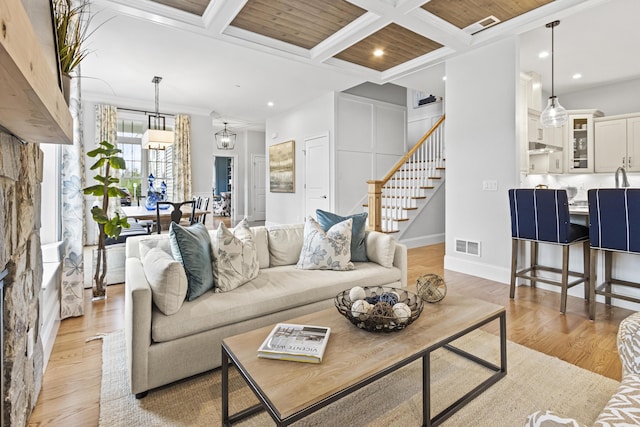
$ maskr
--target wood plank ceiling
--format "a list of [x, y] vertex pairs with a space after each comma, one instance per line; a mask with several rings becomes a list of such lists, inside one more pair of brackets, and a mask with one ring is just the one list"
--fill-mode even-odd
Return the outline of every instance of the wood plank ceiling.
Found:
[[[345, 28], [360, 18], [376, 15], [375, 11], [370, 12], [345, 0], [248, 0], [233, 19], [230, 26], [308, 50], [312, 49], [329, 38], [349, 37], [350, 28]], [[404, 27], [395, 21], [390, 23], [368, 34], [360, 34], [339, 52], [331, 52], [332, 57], [378, 71], [384, 71], [439, 49], [443, 45], [428, 38]], [[555, 0], [431, 0], [421, 5], [422, 10], [443, 19], [459, 29], [461, 33], [475, 33], [489, 26], [476, 28], [471, 32], [467, 27], [482, 21], [494, 23], [485, 19], [494, 15], [498, 20], [497, 25]], [[202, 17], [211, 0], [152, 0]], [[374, 56], [374, 51], [380, 49], [385, 53], [381, 56]]]

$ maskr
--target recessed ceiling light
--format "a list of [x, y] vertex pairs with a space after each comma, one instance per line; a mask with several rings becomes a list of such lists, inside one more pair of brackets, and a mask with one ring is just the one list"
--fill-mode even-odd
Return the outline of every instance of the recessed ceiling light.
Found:
[[270, 101], [267, 103], [268, 107], [272, 107], [274, 106], [274, 102]]
[[384, 53], [385, 52], [381, 49], [376, 49], [373, 54], [375, 55], [373, 56], [379, 57], [383, 55]]
[[443, 81], [446, 81], [447, 79], [446, 75], [445, 77], [444, 75], [442, 78]]
[[541, 59], [545, 58], [549, 56], [549, 52], [547, 51], [543, 51], [539, 53], [538, 56]]
[[583, 76], [579, 73], [575, 73], [572, 77], [574, 79], [579, 79]]

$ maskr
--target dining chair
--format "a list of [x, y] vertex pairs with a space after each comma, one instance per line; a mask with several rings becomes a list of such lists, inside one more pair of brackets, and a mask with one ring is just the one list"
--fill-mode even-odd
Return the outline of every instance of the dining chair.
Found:
[[[136, 219], [137, 223], [142, 226], [146, 229], [148, 234], [151, 234], [155, 227], [156, 222], [154, 220], [148, 219]], [[145, 205], [144, 201], [146, 198], [146, 196], [138, 194], [136, 198], [137, 204], [137, 206], [143, 206]]]
[[[589, 229], [582, 225], [570, 223], [568, 200], [566, 190], [544, 189], [510, 189], [508, 193], [510, 205], [512, 238], [511, 278], [510, 283], [510, 298], [514, 299], [515, 293], [516, 278], [522, 278], [530, 281], [531, 287], [535, 287], [537, 281], [561, 287], [561, 298], [560, 311], [565, 314], [568, 289], [583, 282], [585, 299], [589, 300]], [[560, 268], [538, 264], [538, 243], [546, 243], [561, 246], [562, 250], [562, 264]], [[574, 244], [582, 244], [583, 256], [583, 273], [569, 270], [569, 247]], [[518, 253], [521, 240], [530, 242], [530, 265], [518, 270]], [[539, 276], [540, 271], [561, 275], [560, 280], [550, 279], [551, 275]], [[576, 277], [574, 281], [569, 281], [569, 277]]]
[[208, 215], [208, 209], [210, 198], [208, 197], [205, 197], [201, 198], [201, 203], [198, 209], [204, 211], [204, 213], [200, 214], [198, 217], [197, 221], [201, 223], [205, 224], [207, 213]]
[[195, 223], [195, 200], [188, 200], [190, 201], [179, 202], [175, 202], [161, 201], [157, 202], [156, 207], [156, 222], [157, 234], [161, 234], [162, 227], [161, 224], [161, 214], [160, 216], [161, 207], [159, 206], [168, 205], [174, 207], [170, 214], [171, 221], [179, 224], [182, 219], [182, 207], [185, 205], [191, 205], [191, 214], [189, 217], [189, 223], [190, 225]]
[[[640, 283], [613, 277], [613, 254], [640, 254], [640, 189], [622, 188], [605, 188], [588, 190], [590, 246], [590, 260], [591, 264], [589, 318], [595, 320], [595, 295], [605, 295], [605, 304], [610, 305], [612, 298], [640, 303], [640, 298], [637, 292], [629, 292], [629, 288], [640, 289]], [[603, 282], [598, 285], [596, 275], [597, 259], [599, 251], [604, 253], [603, 274]]]

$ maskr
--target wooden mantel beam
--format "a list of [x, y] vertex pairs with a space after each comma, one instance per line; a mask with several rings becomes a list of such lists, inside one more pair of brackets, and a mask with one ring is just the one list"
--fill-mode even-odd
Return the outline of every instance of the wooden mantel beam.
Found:
[[46, 60], [45, 53], [37, 38], [31, 22], [20, 0], [0, 0], [0, 125], [19, 138], [28, 142], [67, 144], [72, 144], [73, 124], [71, 115], [58, 84], [57, 73]]

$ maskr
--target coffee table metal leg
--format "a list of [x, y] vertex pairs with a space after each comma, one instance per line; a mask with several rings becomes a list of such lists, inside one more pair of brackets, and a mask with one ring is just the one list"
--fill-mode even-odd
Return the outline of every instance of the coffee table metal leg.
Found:
[[222, 419], [222, 426], [231, 426], [229, 419], [229, 399], [228, 391], [229, 393], [228, 380], [228, 367], [229, 361], [227, 353], [224, 347], [222, 347], [222, 365], [221, 369], [222, 381]]
[[423, 388], [423, 426], [430, 427], [431, 425], [430, 397], [430, 353], [425, 353], [422, 358]]

